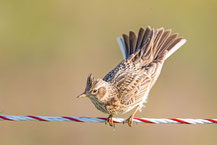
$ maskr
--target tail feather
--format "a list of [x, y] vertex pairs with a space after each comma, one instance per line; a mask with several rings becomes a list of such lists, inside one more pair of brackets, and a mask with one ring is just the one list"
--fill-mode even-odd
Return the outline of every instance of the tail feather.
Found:
[[168, 51], [170, 51], [168, 49], [171, 45], [176, 39], [178, 35], [176, 34], [172, 34], [174, 35], [169, 36], [166, 40], [160, 48], [159, 46], [159, 52], [157, 54], [159, 57], [166, 53]]
[[130, 54], [133, 54], [136, 50], [136, 44], [137, 40], [136, 35], [134, 32], [130, 31], [129, 33], [129, 37], [130, 47], [129, 45], [130, 50]]
[[136, 47], [136, 52], [140, 47], [141, 49], [141, 45], [143, 41], [144, 33], [145, 35], [145, 30], [144, 29], [140, 29], [138, 33], [138, 37]]
[[130, 48], [129, 39], [128, 35], [124, 34], [123, 33], [123, 37], [124, 41], [123, 39], [125, 46], [125, 54], [126, 58], [128, 58], [130, 54]]
[[170, 56], [178, 49], [185, 43], [186, 43], [186, 39], [184, 39], [180, 38], [176, 40], [176, 43], [175, 41], [169, 49], [168, 48], [168, 53], [165, 57], [165, 60]]
[[161, 49], [159, 48], [163, 48], [162, 47], [170, 35], [171, 33], [171, 29], [167, 30], [163, 33], [163, 34], [161, 39], [159, 43], [159, 47], [158, 45], [159, 49], [158, 52], [155, 54], [158, 54], [159, 53]]
[[156, 60], [157, 61], [165, 60], [179, 48], [186, 42], [186, 40], [181, 38], [178, 38], [178, 34], [175, 34], [171, 35], [171, 30], [164, 30], [164, 28], [160, 28], [156, 30], [152, 29], [148, 26], [145, 30], [142, 28], [140, 28], [137, 37], [135, 33], [131, 31], [129, 32], [129, 36], [125, 34], [123, 34], [121, 39], [120, 37], [117, 39], [121, 49], [124, 57], [126, 60], [135, 61], [140, 61], [140, 63], [142, 58], [143, 65], [145, 65], [151, 63], [151, 62]]

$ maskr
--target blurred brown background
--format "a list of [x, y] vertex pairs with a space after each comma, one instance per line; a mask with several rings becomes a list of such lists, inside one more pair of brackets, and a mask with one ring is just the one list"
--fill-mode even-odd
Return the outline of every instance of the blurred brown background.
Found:
[[[82, 92], [85, 86], [87, 75], [92, 72], [96, 77], [102, 77], [122, 60], [121, 53], [116, 42], [116, 37], [131, 30], [138, 31], [139, 27], [149, 25], [155, 28], [161, 27], [172, 28], [174, 32], [179, 32], [181, 36], [187, 39], [187, 43], [169, 59], [165, 64], [159, 80], [150, 93], [148, 102], [142, 113], [138, 113], [136, 117], [163, 118], [173, 117], [194, 118], [217, 118], [217, 95], [217, 63], [217, 40], [216, 36], [217, 30], [217, 0], [190, 0], [174, 1], [170, 0], [158, 1], [139, 1], [122, 0], [118, 1], [84, 0], [77, 1], [63, 0], [40, 0], [36, 1], [20, 0], [0, 0], [0, 113], [10, 115], [52, 115], [57, 116], [61, 115], [72, 116], [107, 116], [97, 110], [88, 99], [77, 99], [76, 96]], [[141, 145], [147, 144], [184, 145], [217, 145], [217, 125], [157, 125], [143, 124], [135, 125], [131, 128], [120, 124], [113, 129], [103, 124], [56, 122], [58, 123], [32, 122], [16, 122], [0, 121], [0, 135], [1, 145], [69, 145], [73, 144], [84, 145], [110, 144]], [[118, 117], [128, 117], [128, 114]]]

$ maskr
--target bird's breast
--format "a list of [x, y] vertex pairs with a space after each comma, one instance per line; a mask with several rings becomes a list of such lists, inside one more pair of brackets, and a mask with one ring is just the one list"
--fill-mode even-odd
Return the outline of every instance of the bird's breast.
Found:
[[102, 103], [98, 101], [98, 99], [91, 97], [90, 98], [91, 101], [97, 109], [102, 112], [105, 113], [109, 114], [108, 110], [107, 110], [105, 105]]

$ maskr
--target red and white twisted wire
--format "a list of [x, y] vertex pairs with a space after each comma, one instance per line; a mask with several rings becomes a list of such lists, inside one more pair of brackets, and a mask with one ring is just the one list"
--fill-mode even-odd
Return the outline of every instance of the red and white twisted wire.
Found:
[[[0, 115], [0, 121], [4, 120], [13, 121], [38, 121], [57, 122], [61, 122], [65, 121], [65, 122], [69, 121], [76, 122], [95, 122], [104, 123], [106, 119], [107, 118], [95, 117], [83, 117], [65, 116], [20, 116], [4, 115]], [[143, 123], [162, 124], [217, 124], [217, 119], [192, 119], [174, 118], [163, 119], [145, 118], [135, 118], [134, 117], [133, 122], [138, 123]], [[113, 118], [113, 121], [116, 123], [122, 123], [127, 119], [121, 118]]]

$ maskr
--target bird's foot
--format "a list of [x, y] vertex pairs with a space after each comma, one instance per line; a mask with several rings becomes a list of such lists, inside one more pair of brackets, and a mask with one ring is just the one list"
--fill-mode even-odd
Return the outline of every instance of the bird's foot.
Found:
[[135, 117], [131, 115], [128, 119], [127, 119], [122, 123], [128, 123], [128, 126], [131, 127], [132, 127], [133, 121], [133, 117]]
[[108, 115], [110, 116], [106, 119], [105, 124], [109, 123], [108, 124], [112, 127], [115, 127], [114, 120], [113, 122], [112, 115]]

